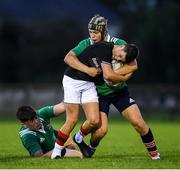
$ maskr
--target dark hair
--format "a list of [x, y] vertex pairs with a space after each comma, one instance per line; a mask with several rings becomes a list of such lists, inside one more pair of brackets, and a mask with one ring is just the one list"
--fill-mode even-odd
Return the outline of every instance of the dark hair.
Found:
[[16, 113], [16, 115], [17, 119], [23, 122], [34, 119], [35, 115], [36, 117], [36, 112], [32, 107], [28, 106], [23, 106], [19, 107]]
[[139, 52], [139, 50], [137, 46], [133, 44], [126, 44], [124, 50], [125, 51], [127, 55], [126, 56], [126, 63], [130, 63], [131, 62], [135, 59], [138, 58]]

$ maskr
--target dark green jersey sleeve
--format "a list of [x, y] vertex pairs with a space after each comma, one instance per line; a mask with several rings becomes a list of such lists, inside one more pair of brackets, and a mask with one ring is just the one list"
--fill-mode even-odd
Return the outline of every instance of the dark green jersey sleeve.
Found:
[[47, 106], [45, 107], [44, 107], [36, 111], [38, 115], [44, 119], [47, 123], [50, 123], [50, 118], [55, 117], [53, 109], [53, 106]]
[[75, 56], [79, 56], [85, 48], [86, 48], [91, 45], [90, 43], [90, 39], [88, 38], [86, 39], [85, 39], [81, 41], [80, 41], [78, 45], [71, 50], [77, 55]]
[[42, 150], [41, 146], [40, 145], [37, 137], [33, 134], [30, 134], [34, 132], [29, 133], [31, 132], [27, 133], [29, 134], [24, 135], [21, 137], [20, 138], [24, 147], [26, 148], [31, 156], [35, 156], [34, 155], [37, 151]]

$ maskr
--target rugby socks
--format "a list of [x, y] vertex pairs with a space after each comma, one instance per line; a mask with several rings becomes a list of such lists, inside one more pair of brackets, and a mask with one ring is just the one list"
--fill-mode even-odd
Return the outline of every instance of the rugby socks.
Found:
[[84, 129], [81, 124], [80, 130], [83, 137], [87, 135], [88, 135], [89, 131], [89, 130]]
[[95, 148], [99, 145], [99, 141], [94, 142], [93, 143], [91, 139], [90, 141], [90, 145], [89, 146], [94, 149], [97, 149]]
[[84, 129], [83, 128], [81, 124], [80, 130], [75, 134], [75, 139], [77, 143], [81, 143], [83, 140], [84, 136], [85, 136], [89, 133]]
[[64, 148], [64, 144], [67, 140], [69, 137], [70, 136], [63, 133], [63, 132], [59, 130], [58, 133], [56, 140], [56, 141], [53, 151], [51, 155], [51, 159], [55, 159], [59, 157], [63, 157], [66, 153], [66, 149]]
[[69, 137], [70, 136], [63, 133], [63, 132], [59, 130], [58, 133], [56, 140], [56, 144], [61, 145], [59, 146], [63, 146], [65, 142], [66, 142]]
[[156, 143], [155, 143], [153, 135], [151, 129], [149, 129], [148, 133], [146, 135], [142, 136], [141, 137], [142, 140], [145, 146], [150, 154], [152, 158], [158, 156], [159, 156], [158, 149], [157, 151]]

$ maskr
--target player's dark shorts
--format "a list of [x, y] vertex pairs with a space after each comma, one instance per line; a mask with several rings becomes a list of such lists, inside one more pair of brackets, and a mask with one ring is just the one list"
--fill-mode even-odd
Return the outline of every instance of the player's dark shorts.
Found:
[[121, 89], [106, 96], [99, 95], [99, 100], [100, 110], [101, 112], [105, 112], [108, 116], [110, 105], [113, 104], [118, 111], [121, 112], [130, 106], [134, 104], [135, 104], [135, 100], [130, 96], [128, 89], [128, 87], [125, 87]]

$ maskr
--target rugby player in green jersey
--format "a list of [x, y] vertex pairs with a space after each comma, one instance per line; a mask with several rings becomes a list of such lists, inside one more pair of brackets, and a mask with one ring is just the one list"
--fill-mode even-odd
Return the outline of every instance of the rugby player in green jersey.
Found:
[[[28, 106], [22, 106], [18, 108], [16, 115], [17, 119], [22, 123], [22, 126], [19, 132], [19, 136], [23, 145], [29, 153], [31, 156], [38, 157], [44, 156], [45, 157], [50, 157], [52, 153], [52, 150], [54, 146], [57, 134], [57, 131], [53, 129], [53, 128], [50, 123], [51, 118], [56, 117], [60, 115], [65, 111], [64, 104], [63, 102], [53, 106], [47, 106], [35, 111], [32, 107]], [[76, 145], [73, 141], [71, 137], [69, 137], [69, 138], [65, 144], [65, 147], [63, 151], [63, 155], [61, 156], [70, 157], [78, 157], [82, 158], [82, 153], [76, 150], [75, 149]]]
[[[136, 104], [134, 99], [129, 95], [127, 84], [124, 82], [119, 85], [120, 86], [112, 87], [105, 83], [100, 86], [96, 86], [99, 97], [101, 117], [101, 122], [98, 129], [92, 133], [90, 141], [89, 150], [89, 155], [84, 155], [88, 157], [92, 156], [101, 139], [104, 137], [107, 132], [108, 128], [108, 115], [110, 104], [113, 104], [117, 109], [132, 125], [139, 134], [142, 140], [150, 155], [153, 160], [160, 159], [160, 155], [157, 149], [155, 141], [151, 130], [144, 120], [139, 109], [137, 104]], [[85, 48], [91, 45], [100, 41], [105, 41], [112, 42], [116, 45], [123, 45], [127, 43], [120, 39], [114, 37], [110, 37], [107, 31], [107, 20], [103, 17], [99, 15], [95, 15], [90, 21], [88, 25], [88, 30], [91, 37], [83, 40], [74, 48], [67, 54], [64, 60], [66, 64], [75, 69], [86, 73], [91, 76], [95, 76], [97, 73], [94, 68], [88, 67], [78, 60], [78, 57], [82, 52]], [[137, 63], [136, 58], [133, 62], [126, 64], [114, 72], [118, 73], [120, 75], [132, 74], [137, 68]], [[83, 127], [87, 126], [86, 125], [86, 121], [81, 127], [79, 131], [75, 136], [74, 140], [75, 140], [77, 144], [85, 145], [82, 138], [86, 135], [83, 131]], [[81, 146], [81, 151], [83, 151]]]

